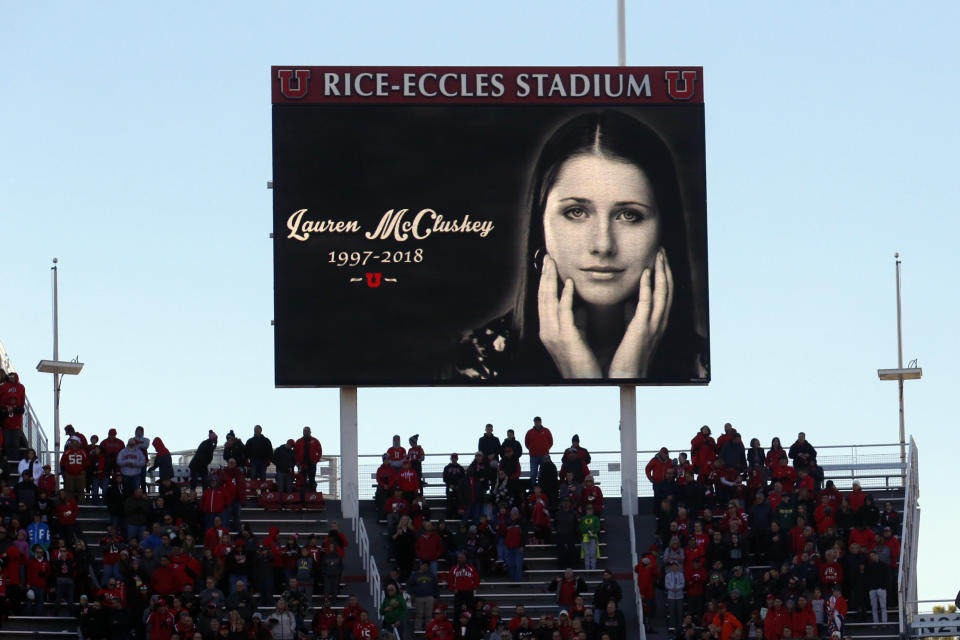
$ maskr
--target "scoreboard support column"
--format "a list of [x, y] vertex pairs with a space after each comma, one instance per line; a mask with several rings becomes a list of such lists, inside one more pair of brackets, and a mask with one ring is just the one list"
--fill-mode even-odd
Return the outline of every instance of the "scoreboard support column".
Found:
[[357, 387], [340, 387], [340, 448], [341, 456], [340, 460], [341, 504], [343, 518], [354, 518], [359, 516], [359, 481], [358, 458], [358, 394]]
[[631, 385], [620, 386], [620, 428], [621, 462], [620, 467], [621, 477], [622, 515], [627, 516], [636, 515], [638, 510], [637, 495], [638, 470], [637, 463], [636, 387]]

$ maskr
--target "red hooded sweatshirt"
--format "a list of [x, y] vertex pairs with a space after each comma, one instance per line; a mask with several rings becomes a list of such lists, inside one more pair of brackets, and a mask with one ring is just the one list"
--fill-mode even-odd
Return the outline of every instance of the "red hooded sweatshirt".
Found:
[[152, 442], [152, 443], [157, 455], [170, 455], [170, 451], [166, 448], [160, 437], [155, 437]]

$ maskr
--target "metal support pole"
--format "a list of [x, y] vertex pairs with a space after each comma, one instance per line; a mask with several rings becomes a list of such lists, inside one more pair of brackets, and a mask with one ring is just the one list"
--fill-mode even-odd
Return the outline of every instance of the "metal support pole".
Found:
[[358, 458], [358, 398], [357, 387], [340, 387], [340, 437], [341, 465], [340, 469], [341, 491], [341, 505], [343, 518], [354, 518], [359, 517], [359, 481]]
[[638, 466], [637, 459], [636, 387], [631, 385], [620, 386], [620, 426], [621, 460], [620, 468], [621, 478], [622, 512], [624, 516], [631, 516], [636, 515], [638, 510], [637, 499]]
[[[895, 253], [896, 289], [897, 317], [898, 361], [898, 368], [903, 369], [902, 340], [901, 292], [901, 261], [899, 257], [899, 253]], [[905, 419], [904, 412], [904, 380], [902, 374], [898, 380], [899, 400], [899, 431], [900, 443], [901, 463], [906, 463]]]
[[[54, 395], [54, 471], [57, 476], [60, 472], [59, 464], [60, 454], [60, 384], [61, 374], [53, 373]], [[57, 265], [58, 259], [54, 257], [52, 270], [53, 284], [53, 361], [59, 361], [58, 336], [58, 269]]]
[[625, 8], [625, 0], [617, 0], [617, 28], [618, 56], [618, 66], [626, 66], [626, 45]]

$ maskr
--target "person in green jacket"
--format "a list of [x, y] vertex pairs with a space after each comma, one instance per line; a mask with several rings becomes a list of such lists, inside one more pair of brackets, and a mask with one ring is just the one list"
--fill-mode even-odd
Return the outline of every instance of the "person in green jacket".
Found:
[[749, 578], [744, 573], [743, 567], [738, 565], [733, 570], [734, 575], [728, 582], [728, 593], [731, 595], [734, 590], [738, 590], [741, 597], [748, 601], [752, 598], [752, 584]]
[[586, 512], [580, 521], [579, 526], [582, 541], [581, 548], [581, 556], [584, 561], [585, 569], [591, 570], [596, 569], [596, 565], [598, 548], [598, 540], [600, 528], [600, 517], [594, 514], [592, 503], [586, 506]]
[[380, 613], [383, 619], [383, 628], [388, 631], [395, 634], [400, 640], [404, 639], [406, 622], [408, 618], [408, 608], [405, 599], [398, 591], [396, 585], [392, 584], [388, 584], [385, 598], [380, 607]]

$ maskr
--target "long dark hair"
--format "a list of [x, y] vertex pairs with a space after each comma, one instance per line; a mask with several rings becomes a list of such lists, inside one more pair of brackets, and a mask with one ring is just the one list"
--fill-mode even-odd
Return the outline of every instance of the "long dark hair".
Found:
[[666, 251], [674, 278], [673, 302], [665, 333], [658, 348], [648, 376], [665, 379], [686, 379], [700, 377], [698, 358], [704, 357], [703, 339], [696, 334], [684, 208], [672, 153], [659, 135], [647, 125], [618, 111], [608, 110], [576, 116], [562, 124], [544, 143], [533, 171], [528, 202], [529, 218], [523, 243], [525, 260], [513, 313], [513, 330], [520, 344], [518, 355], [523, 373], [556, 369], [539, 339], [539, 316], [537, 295], [540, 275], [539, 270], [545, 250], [544, 215], [546, 200], [565, 162], [576, 155], [597, 154], [626, 161], [642, 170], [652, 185], [660, 213], [660, 243]]

